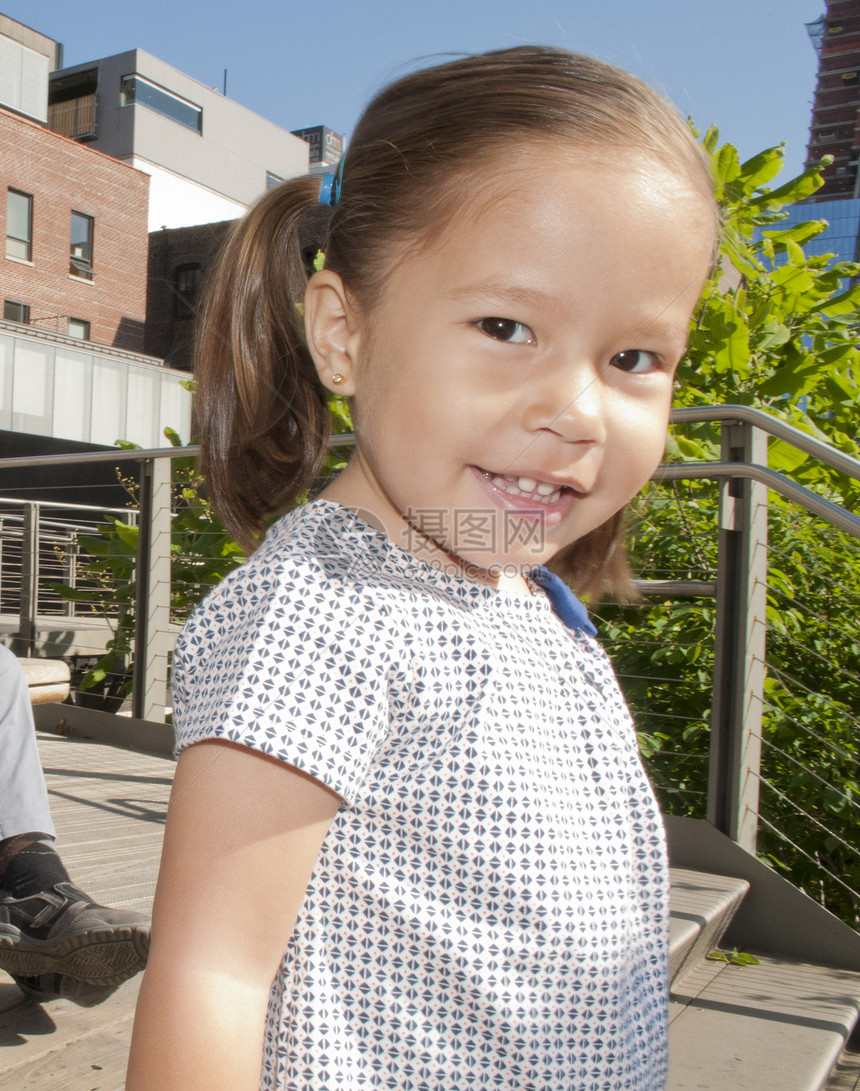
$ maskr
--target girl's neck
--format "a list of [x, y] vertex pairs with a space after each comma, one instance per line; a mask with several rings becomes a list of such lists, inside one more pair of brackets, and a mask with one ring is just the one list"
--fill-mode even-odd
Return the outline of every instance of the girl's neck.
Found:
[[[475, 582], [485, 584], [495, 589], [515, 590], [519, 593], [531, 594], [524, 577], [482, 567], [456, 554], [427, 534], [413, 521], [405, 515], [401, 515], [401, 520], [413, 535], [417, 535], [429, 547], [427, 559], [436, 567], [440, 567], [447, 571], [453, 566], [456, 574]], [[422, 550], [421, 556], [426, 552]]]
[[375, 496], [362, 475], [354, 475], [352, 464], [319, 495], [323, 499], [334, 502], [351, 509], [366, 523], [385, 534], [391, 541], [406, 552], [442, 571], [492, 588], [523, 596], [531, 595], [531, 590], [524, 576], [519, 573], [485, 568], [458, 555], [420, 528], [416, 523], [400, 512], [386, 499]]

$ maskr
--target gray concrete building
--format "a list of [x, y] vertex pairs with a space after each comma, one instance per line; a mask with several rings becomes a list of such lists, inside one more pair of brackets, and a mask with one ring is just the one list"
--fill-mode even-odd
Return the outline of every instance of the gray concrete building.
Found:
[[182, 227], [236, 218], [270, 186], [282, 180], [309, 172], [309, 145], [305, 141], [147, 53], [138, 49], [56, 71], [50, 75], [48, 124], [54, 130], [134, 166], [151, 176], [149, 230]]
[[45, 453], [67, 449], [65, 440], [93, 447], [112, 447], [118, 439], [134, 442], [145, 448], [167, 446], [162, 430], [171, 426], [187, 441], [191, 428], [191, 394], [181, 385], [188, 375], [161, 365], [161, 361], [150, 357], [0, 320], [0, 450], [15, 446], [12, 436], [23, 434], [42, 437]]

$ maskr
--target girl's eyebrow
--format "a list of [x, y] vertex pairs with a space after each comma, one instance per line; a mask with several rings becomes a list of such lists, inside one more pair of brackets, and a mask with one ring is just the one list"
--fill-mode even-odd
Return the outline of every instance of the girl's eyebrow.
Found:
[[536, 289], [505, 282], [491, 281], [484, 281], [477, 283], [451, 287], [444, 294], [446, 298], [462, 302], [482, 302], [496, 301], [518, 305], [551, 307], [570, 313], [570, 306], [562, 304], [559, 298], [549, 293]]

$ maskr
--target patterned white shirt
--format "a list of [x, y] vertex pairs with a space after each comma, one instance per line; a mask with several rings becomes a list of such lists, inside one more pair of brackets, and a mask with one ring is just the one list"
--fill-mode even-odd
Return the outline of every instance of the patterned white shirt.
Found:
[[566, 628], [537, 584], [531, 597], [508, 594], [440, 571], [396, 546], [346, 508], [320, 499], [280, 519], [252, 558], [211, 593], [185, 628], [174, 659], [174, 700], [179, 749], [206, 737], [233, 740], [305, 771], [344, 799], [331, 826], [271, 992], [260, 1087], [267, 1091], [533, 1089], [656, 1091], [664, 1086], [666, 1065], [668, 897], [663, 829], [654, 797], [640, 764], [633, 727], [608, 661], [592, 636]]

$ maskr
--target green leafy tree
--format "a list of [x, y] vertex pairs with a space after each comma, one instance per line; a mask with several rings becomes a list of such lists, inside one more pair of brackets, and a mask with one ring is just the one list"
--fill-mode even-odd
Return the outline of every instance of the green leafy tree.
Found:
[[[783, 166], [783, 147], [770, 148], [742, 164], [731, 144], [720, 146], [717, 130], [710, 130], [702, 142], [711, 155], [725, 226], [718, 263], [693, 322], [688, 351], [679, 373], [677, 404], [691, 406], [735, 403], [761, 408], [857, 457], [858, 453], [858, 347], [860, 288], [848, 286], [860, 267], [828, 256], [807, 256], [803, 247], [823, 232], [827, 221], [816, 219], [785, 228], [785, 206], [810, 196], [822, 183], [822, 162], [776, 188], [769, 188]], [[768, 657], [762, 776], [759, 854], [853, 924], [857, 922], [856, 898], [843, 884], [860, 891], [857, 707], [860, 694], [860, 612], [856, 600], [860, 577], [859, 544], [802, 514], [796, 507], [771, 493]], [[642, 749], [665, 808], [672, 813], [703, 815], [707, 778], [714, 614], [712, 600], [673, 600], [625, 608], [601, 604], [602, 627], [639, 727]], [[715, 579], [717, 485], [700, 481], [655, 486], [631, 511], [630, 549], [637, 574], [646, 579]], [[769, 466], [849, 509], [857, 505], [857, 483], [779, 442], [770, 442]], [[675, 428], [666, 453], [671, 460], [719, 458], [718, 428], [708, 423]]]
[[[114, 515], [99, 522], [93, 534], [80, 536], [77, 543], [84, 559], [79, 563], [76, 587], [56, 583], [52, 585], [60, 596], [77, 604], [79, 612], [90, 612], [107, 620], [113, 630], [104, 653], [78, 683], [78, 690], [94, 690], [108, 698], [120, 698], [130, 691], [129, 669], [134, 647], [135, 570], [139, 535], [138, 527]], [[202, 490], [195, 459], [177, 458], [172, 460], [171, 583], [171, 621], [182, 622], [205, 593], [244, 559], [241, 548], [229, 537]], [[129, 495], [130, 511], [137, 505], [137, 481], [120, 478]], [[175, 430], [165, 428], [165, 436], [174, 448], [183, 444]], [[137, 450], [139, 445], [119, 440], [117, 446], [125, 450]]]

